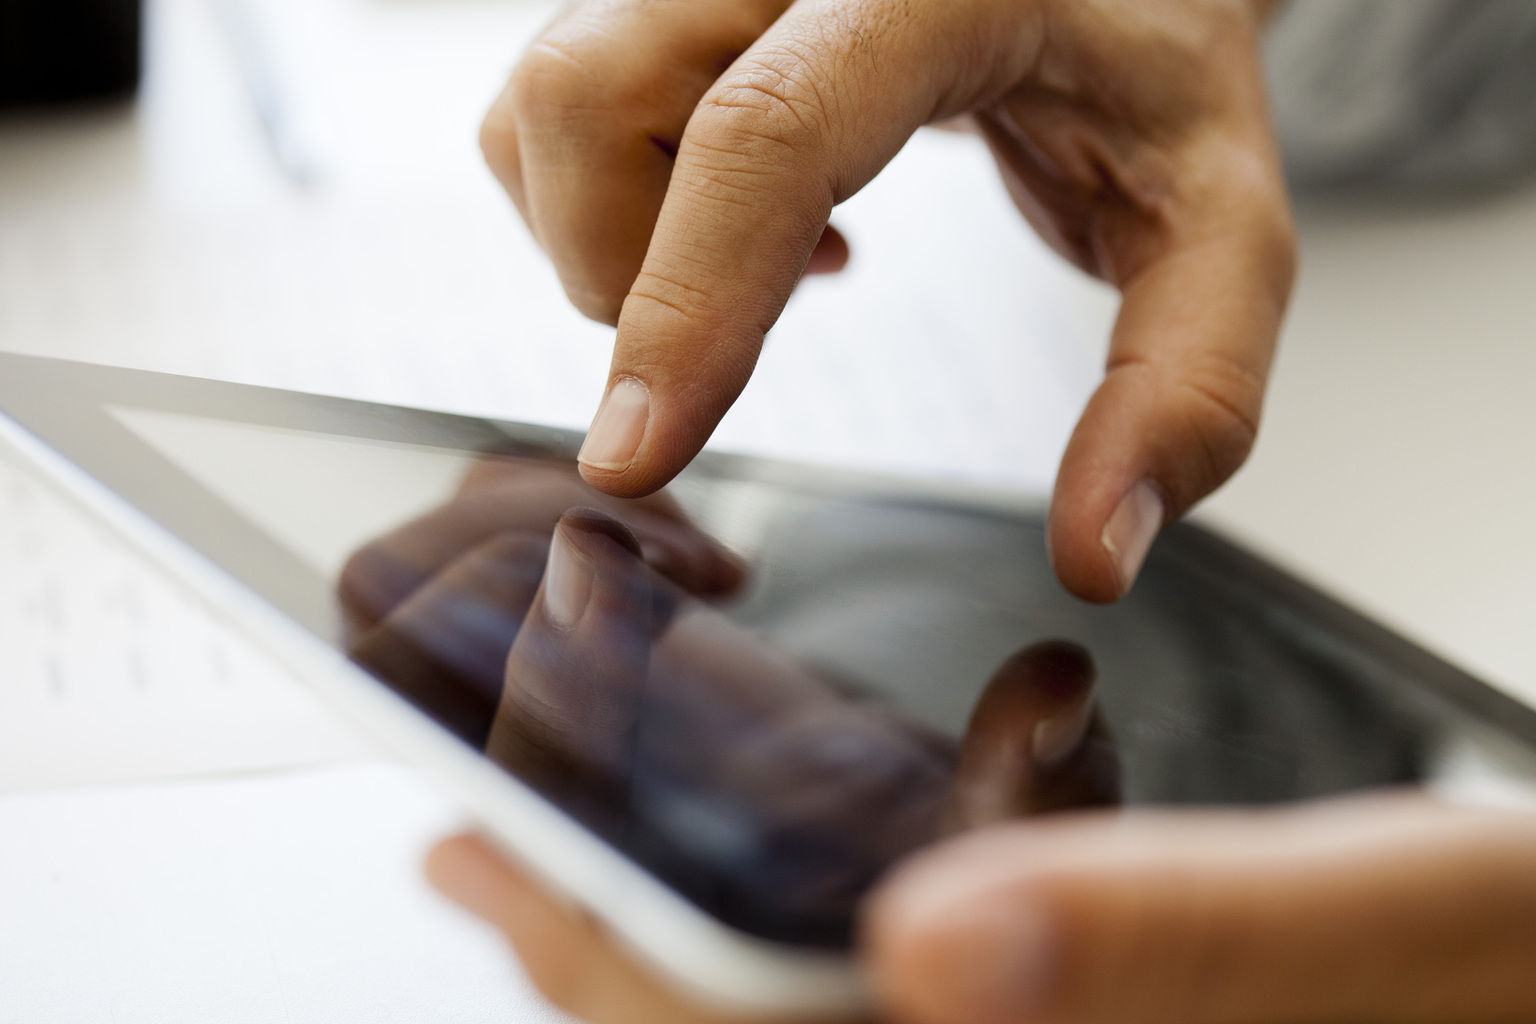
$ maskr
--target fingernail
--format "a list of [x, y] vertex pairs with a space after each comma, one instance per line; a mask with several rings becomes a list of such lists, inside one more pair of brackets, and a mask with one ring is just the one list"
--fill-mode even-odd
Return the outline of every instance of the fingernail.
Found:
[[1086, 735], [1092, 716], [1094, 705], [1090, 698], [1078, 702], [1063, 714], [1042, 720], [1036, 725], [1032, 735], [1031, 753], [1037, 765], [1046, 768], [1053, 768], [1065, 761], [1077, 750]]
[[1120, 595], [1127, 593], [1136, 579], [1151, 545], [1162, 526], [1165, 512], [1163, 502], [1151, 481], [1141, 480], [1127, 493], [1108, 520], [1101, 535], [1101, 543], [1112, 559], [1117, 577]]
[[650, 396], [647, 388], [640, 380], [630, 377], [622, 377], [613, 384], [597, 412], [578, 456], [579, 463], [595, 468], [618, 472], [629, 468], [643, 439], [649, 415]]
[[580, 620], [590, 599], [593, 581], [593, 566], [586, 556], [578, 552], [566, 533], [567, 527], [562, 524], [555, 529], [544, 579], [543, 604], [545, 614], [551, 623], [563, 630], [570, 630]]

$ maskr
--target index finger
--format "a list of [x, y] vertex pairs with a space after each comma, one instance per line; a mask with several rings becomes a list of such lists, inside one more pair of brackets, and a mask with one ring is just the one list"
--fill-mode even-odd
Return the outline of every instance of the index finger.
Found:
[[[684, 133], [672, 178], [642, 269], [622, 309], [608, 387], [580, 456], [584, 477], [607, 494], [644, 495], [663, 485], [695, 455], [741, 391], [755, 366], [765, 334], [779, 316], [825, 227], [832, 207], [861, 189], [923, 123], [962, 107], [989, 88], [986, 75], [1007, 76], [1009, 60], [982, 52], [968, 26], [982, 19], [1002, 38], [1028, 38], [1028, 4], [972, 0], [973, 17], [956, 16], [950, 5], [801, 0], [730, 67], [698, 105]], [[1009, 45], [1023, 60], [1030, 47]]]

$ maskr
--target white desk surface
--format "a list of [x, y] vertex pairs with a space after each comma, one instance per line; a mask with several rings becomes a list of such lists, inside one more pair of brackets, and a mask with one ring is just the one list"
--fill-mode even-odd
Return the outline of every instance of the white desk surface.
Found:
[[[150, 77], [135, 109], [0, 120], [0, 347], [579, 427], [602, 386], [610, 334], [573, 313], [475, 151], [476, 123], [527, 36], [549, 15], [547, 0], [246, 0], [269, 36], [273, 63], [320, 140], [325, 179], [307, 192], [285, 180], [267, 147], [210, 0], [151, 0]], [[542, 1020], [552, 1013], [530, 994], [494, 936], [432, 898], [418, 878], [420, 849], [459, 819], [451, 807], [406, 769], [371, 759], [339, 726], [331, 766], [181, 778], [0, 795], [0, 1022]], [[1536, 700], [1536, 364], [1536, 191], [1434, 210], [1303, 210], [1303, 276], [1286, 332], [1260, 446], [1248, 468], [1200, 514], [1444, 654]], [[1114, 297], [1050, 258], [1011, 212], [973, 140], [927, 134], [835, 219], [852, 238], [856, 259], [845, 280], [809, 282], [770, 341], [761, 372], [717, 438], [728, 448], [1043, 489], [1095, 371]]]
[[1204, 507], [1204, 515], [1432, 649], [1531, 701], [1536, 701], [1536, 292], [1536, 187], [1511, 194], [1439, 209], [1307, 209], [1301, 211], [1302, 265], [1299, 285], [1286, 326], [1257, 450], [1247, 467]]

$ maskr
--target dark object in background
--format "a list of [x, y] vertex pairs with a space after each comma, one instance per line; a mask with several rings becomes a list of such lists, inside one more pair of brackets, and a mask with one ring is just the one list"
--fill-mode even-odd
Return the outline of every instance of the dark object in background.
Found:
[[0, 0], [0, 107], [128, 96], [136, 90], [141, 73], [142, 0]]

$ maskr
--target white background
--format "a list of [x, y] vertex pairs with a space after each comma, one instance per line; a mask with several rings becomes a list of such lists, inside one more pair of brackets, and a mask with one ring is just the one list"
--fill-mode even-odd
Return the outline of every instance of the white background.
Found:
[[[315, 188], [296, 188], [272, 158], [216, 0], [156, 0], [151, 5], [150, 74], [135, 108], [0, 120], [0, 342], [5, 348], [581, 427], [600, 395], [611, 333], [576, 316], [478, 157], [476, 123], [549, 4], [507, 0], [247, 0], [252, 33], [324, 173]], [[306, 729], [303, 756], [246, 759], [241, 776], [197, 753], [152, 762], [160, 781], [60, 787], [81, 778], [27, 776], [35, 791], [0, 797], [0, 1022], [534, 1020], [549, 1012], [528, 992], [497, 940], [426, 892], [416, 867], [426, 844], [458, 822], [454, 810], [406, 769], [384, 764], [275, 677], [255, 722]], [[1201, 514], [1419, 640], [1508, 688], [1536, 698], [1536, 288], [1536, 191], [1454, 206], [1302, 209], [1303, 268], [1258, 449], [1249, 466]], [[926, 132], [877, 183], [835, 215], [855, 249], [845, 278], [807, 282], [768, 344], [759, 374], [716, 438], [724, 447], [1045, 490], [1076, 411], [1093, 385], [1115, 297], [1050, 257], [1011, 210], [975, 140]], [[150, 702], [133, 714], [166, 715]]]

